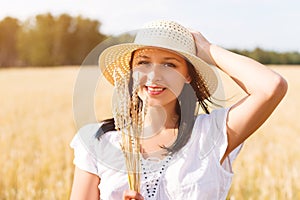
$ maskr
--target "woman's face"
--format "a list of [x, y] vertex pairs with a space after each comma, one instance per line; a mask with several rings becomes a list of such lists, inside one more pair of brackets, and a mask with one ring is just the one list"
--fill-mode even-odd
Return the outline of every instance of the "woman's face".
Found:
[[150, 47], [146, 47], [148, 48], [139, 49], [135, 51], [132, 64], [133, 68], [133, 75], [134, 79], [139, 81], [140, 85], [139, 96], [143, 101], [147, 98], [148, 106], [155, 106], [157, 105], [161, 106], [165, 106], [169, 104], [176, 104], [176, 100], [182, 90], [184, 83], [190, 82], [190, 77], [188, 73], [187, 65], [185, 59], [180, 55], [172, 51], [167, 50], [160, 48]]

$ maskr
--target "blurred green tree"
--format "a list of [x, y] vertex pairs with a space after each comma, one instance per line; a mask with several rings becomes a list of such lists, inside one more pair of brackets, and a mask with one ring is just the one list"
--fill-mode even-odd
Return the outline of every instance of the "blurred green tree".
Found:
[[54, 17], [50, 14], [44, 15], [37, 15], [34, 19], [30, 19], [26, 21], [22, 28], [22, 31], [19, 36], [18, 48], [19, 50], [21, 59], [25, 62], [26, 65], [43, 66], [47, 66], [54, 65], [53, 56], [54, 42], [53, 44], [54, 38], [54, 29], [55, 21]]
[[7, 17], [1, 21], [0, 22], [0, 67], [14, 66], [18, 64], [18, 53], [16, 45], [17, 43], [17, 36], [20, 29], [20, 25], [18, 20], [14, 18], [8, 17]]
[[63, 14], [55, 18], [50, 13], [45, 15], [39, 15], [32, 19], [27, 20], [25, 24], [23, 25], [21, 34], [19, 36], [19, 41], [18, 48], [22, 59], [27, 65], [40, 66], [67, 65], [80, 65], [89, 52], [100, 42], [104, 40], [107, 37], [99, 32], [100, 22], [93, 20], [83, 18], [79, 16], [74, 18], [67, 14]]
[[70, 53], [70, 58], [69, 62], [72, 64], [81, 64], [90, 51], [98, 44], [107, 38], [108, 37], [104, 35], [99, 32], [100, 25], [101, 25], [99, 21], [94, 20], [86, 19], [80, 16], [78, 16], [78, 17], [74, 19], [72, 30], [72, 34], [70, 36], [71, 43], [73, 46]]

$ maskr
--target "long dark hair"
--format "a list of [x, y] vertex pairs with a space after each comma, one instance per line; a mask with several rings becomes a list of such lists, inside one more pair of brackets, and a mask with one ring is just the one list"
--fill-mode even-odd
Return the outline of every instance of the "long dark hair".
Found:
[[[175, 111], [179, 117], [177, 122], [178, 128], [178, 132], [177, 137], [175, 141], [170, 147], [161, 146], [165, 149], [171, 154], [172, 154], [180, 150], [188, 141], [191, 135], [195, 120], [195, 116], [199, 113], [199, 107], [201, 107], [204, 112], [208, 114], [209, 112], [208, 104], [213, 103], [210, 98], [211, 95], [203, 79], [200, 74], [192, 64], [186, 59], [186, 63], [188, 68], [188, 72], [191, 78], [191, 82], [189, 84], [185, 84], [177, 100]], [[110, 131], [115, 131], [115, 123], [113, 118], [102, 120], [102, 126], [98, 130], [96, 134], [96, 138], [100, 139], [103, 134]], [[129, 89], [131, 94], [133, 82], [132, 73], [132, 69], [130, 73]], [[131, 59], [128, 66], [132, 66], [133, 56], [134, 58], [134, 52], [132, 52]], [[139, 99], [139, 105], [143, 103], [141, 99]]]

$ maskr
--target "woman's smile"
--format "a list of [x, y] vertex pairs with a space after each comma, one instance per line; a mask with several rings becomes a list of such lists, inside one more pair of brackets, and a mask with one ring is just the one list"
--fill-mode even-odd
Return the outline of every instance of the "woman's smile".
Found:
[[162, 94], [166, 89], [165, 87], [155, 86], [149, 86], [145, 85], [144, 87], [148, 94], [152, 96], [154, 96]]

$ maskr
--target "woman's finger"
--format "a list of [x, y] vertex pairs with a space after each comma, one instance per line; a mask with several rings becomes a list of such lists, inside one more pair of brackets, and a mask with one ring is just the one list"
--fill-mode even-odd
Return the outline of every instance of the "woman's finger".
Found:
[[196, 48], [196, 55], [203, 60], [209, 64], [216, 65], [215, 61], [211, 58], [210, 51], [210, 47], [211, 43], [199, 32], [193, 31], [191, 31], [191, 33], [193, 36], [195, 42]]
[[125, 190], [123, 193], [123, 200], [144, 200], [143, 196], [139, 193], [135, 191], [131, 190]]

